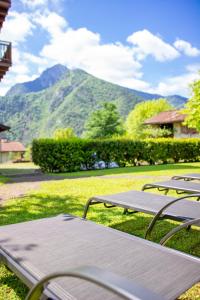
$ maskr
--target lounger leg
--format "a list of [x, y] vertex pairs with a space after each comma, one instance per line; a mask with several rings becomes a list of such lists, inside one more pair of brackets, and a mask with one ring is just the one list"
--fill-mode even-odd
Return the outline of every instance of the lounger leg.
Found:
[[86, 219], [90, 204], [91, 205], [100, 204], [103, 202], [96, 201], [92, 198], [90, 198], [87, 202], [85, 206], [84, 211], [82, 218], [85, 219]]
[[124, 210], [123, 214], [128, 215], [133, 214], [139, 212], [134, 210], [133, 211], [129, 211], [128, 209], [124, 209]]
[[169, 191], [169, 189], [166, 189], [164, 194], [167, 195]]
[[191, 228], [191, 225], [189, 225], [186, 229], [188, 232]]
[[105, 203], [104, 202], [104, 207], [108, 208], [112, 208], [117, 206], [115, 205], [108, 205]]
[[179, 194], [185, 194], [185, 192], [183, 191], [184, 192], [176, 190], [176, 193]]
[[149, 184], [145, 184], [142, 188], [141, 190], [143, 191], [147, 189], [154, 189], [155, 187]]
[[123, 212], [124, 215], [126, 215], [128, 211], [129, 210], [125, 208]]
[[152, 189], [157, 188], [159, 192], [160, 191], [165, 191], [165, 195], [167, 195], [167, 194], [169, 190], [170, 189], [156, 187], [149, 184], [145, 184], [142, 188], [142, 192], [143, 191], [147, 189]]
[[157, 214], [150, 223], [145, 233], [145, 239], [147, 239], [147, 238], [151, 233], [155, 225], [156, 222], [158, 222], [156, 221], [160, 219], [160, 214]]
[[167, 194], [169, 190], [170, 189], [164, 188], [157, 187], [159, 188], [157, 188], [158, 190], [159, 191], [164, 192], [162, 191], [166, 192], [163, 194], [167, 195]]

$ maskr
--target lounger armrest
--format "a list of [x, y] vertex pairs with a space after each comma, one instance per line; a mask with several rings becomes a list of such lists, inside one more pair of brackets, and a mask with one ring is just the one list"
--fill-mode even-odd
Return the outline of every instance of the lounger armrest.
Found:
[[159, 210], [150, 223], [147, 230], [145, 234], [145, 238], [147, 238], [147, 237], [151, 232], [156, 222], [167, 208], [170, 206], [171, 206], [175, 203], [180, 201], [184, 199], [191, 198], [197, 198], [195, 197], [199, 198], [200, 196], [200, 194], [190, 194], [192, 195], [187, 195], [173, 200], [165, 205]]
[[96, 267], [89, 266], [86, 266], [75, 269], [67, 270], [66, 272], [56, 273], [50, 275], [45, 277], [36, 284], [29, 293], [26, 300], [39, 300], [43, 292], [50, 280], [60, 277], [73, 277], [85, 280], [91, 282], [108, 290], [114, 293], [119, 296], [123, 299], [136, 300], [142, 299], [143, 300], [163, 300], [164, 298], [141, 286], [131, 281], [119, 276], [115, 274], [101, 269]]
[[163, 245], [165, 245], [175, 234], [183, 229], [191, 226], [196, 224], [200, 224], [200, 218], [196, 218], [198, 219], [191, 220], [184, 223], [180, 225], [173, 229], [169, 232], [160, 240], [160, 244]]

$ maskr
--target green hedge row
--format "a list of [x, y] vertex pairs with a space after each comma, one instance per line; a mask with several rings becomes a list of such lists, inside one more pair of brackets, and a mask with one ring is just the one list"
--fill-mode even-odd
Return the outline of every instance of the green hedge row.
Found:
[[198, 161], [200, 157], [200, 139], [153, 139], [137, 141], [135, 140], [120, 139], [100, 140], [77, 139], [60, 140], [48, 139], [42, 139], [34, 140], [32, 146], [32, 157], [35, 164], [40, 166], [43, 171], [50, 172], [67, 172], [76, 171], [82, 169], [90, 169], [94, 168], [94, 164], [102, 159], [106, 164], [108, 166], [110, 162], [115, 162], [120, 166], [137, 165], [145, 162], [149, 164], [188, 161]]

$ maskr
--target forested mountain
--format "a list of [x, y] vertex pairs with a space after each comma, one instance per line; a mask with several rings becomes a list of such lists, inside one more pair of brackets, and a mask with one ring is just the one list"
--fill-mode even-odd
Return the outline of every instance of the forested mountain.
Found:
[[[125, 118], [129, 111], [133, 109], [138, 102], [162, 97], [163, 96], [141, 92], [116, 85], [97, 78], [80, 69], [70, 70], [61, 65], [57, 65], [41, 73], [41, 76], [33, 81], [15, 85], [8, 92], [6, 96], [0, 98], [0, 122], [5, 124], [11, 126], [11, 130], [10, 137], [20, 140], [27, 144], [31, 142], [34, 137], [44, 137], [51, 136], [52, 132], [57, 128], [66, 127], [73, 127], [75, 131], [79, 136], [83, 131], [85, 122], [90, 114], [101, 106], [101, 103], [106, 101], [115, 103], [122, 117]], [[186, 102], [186, 98], [178, 96], [169, 96], [168, 101], [177, 107], [181, 107]]]

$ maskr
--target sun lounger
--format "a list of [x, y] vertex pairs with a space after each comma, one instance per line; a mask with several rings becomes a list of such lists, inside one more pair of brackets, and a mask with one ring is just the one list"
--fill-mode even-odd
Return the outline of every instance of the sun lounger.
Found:
[[157, 295], [151, 291], [143, 287], [136, 284], [132, 281], [126, 279], [115, 274], [99, 268], [91, 266], [83, 266], [85, 267], [80, 267], [76, 269], [68, 270], [64, 272], [59, 272], [48, 275], [42, 279], [32, 288], [27, 297], [26, 300], [40, 300], [44, 289], [43, 287], [48, 283], [54, 279], [61, 277], [70, 277], [82, 279], [91, 282], [112, 292], [116, 295], [120, 296], [124, 299], [133, 300], [139, 299], [154, 300], [164, 300], [164, 298]]
[[172, 179], [178, 180], [182, 179], [186, 181], [199, 180], [200, 180], [200, 173], [188, 173], [190, 174], [177, 175], [172, 177]]
[[[174, 299], [193, 285], [200, 281], [200, 259], [137, 237], [76, 217], [68, 215], [58, 215], [60, 216], [0, 227], [0, 258], [17, 276], [23, 280], [28, 287], [31, 287], [42, 278], [53, 272], [64, 272], [68, 269], [78, 268], [83, 265], [92, 265], [116, 274], [137, 285], [154, 293], [162, 299]], [[70, 278], [67, 279], [63, 278], [50, 283], [45, 289], [44, 294], [54, 299], [63, 299], [98, 300], [107, 299], [112, 300], [122, 299], [101, 288], [80, 279]], [[142, 288], [137, 290], [137, 299], [143, 299]]]
[[98, 196], [93, 197], [88, 200], [84, 209], [83, 218], [86, 218], [90, 205], [104, 204], [105, 208], [120, 207], [126, 210], [130, 210], [133, 212], [143, 212], [148, 214], [155, 215], [155, 216], [146, 232], [145, 237], [151, 232], [157, 220], [161, 218], [166, 218], [176, 220], [181, 222], [185, 222], [187, 220], [192, 220], [200, 217], [200, 203], [195, 201], [187, 201], [188, 198], [196, 198], [200, 197], [200, 194], [190, 195], [181, 198], [177, 198], [156, 194], [140, 191], [131, 191], [120, 193], [108, 195]]
[[166, 195], [167, 194], [169, 190], [174, 190], [178, 193], [177, 194], [185, 193], [189, 193], [193, 194], [196, 193], [196, 194], [200, 193], [200, 185], [199, 183], [183, 181], [175, 180], [169, 180], [167, 181], [152, 183], [145, 184], [142, 189], [143, 191], [149, 189], [153, 189], [155, 188], [159, 190], [160, 191], [164, 191]]

